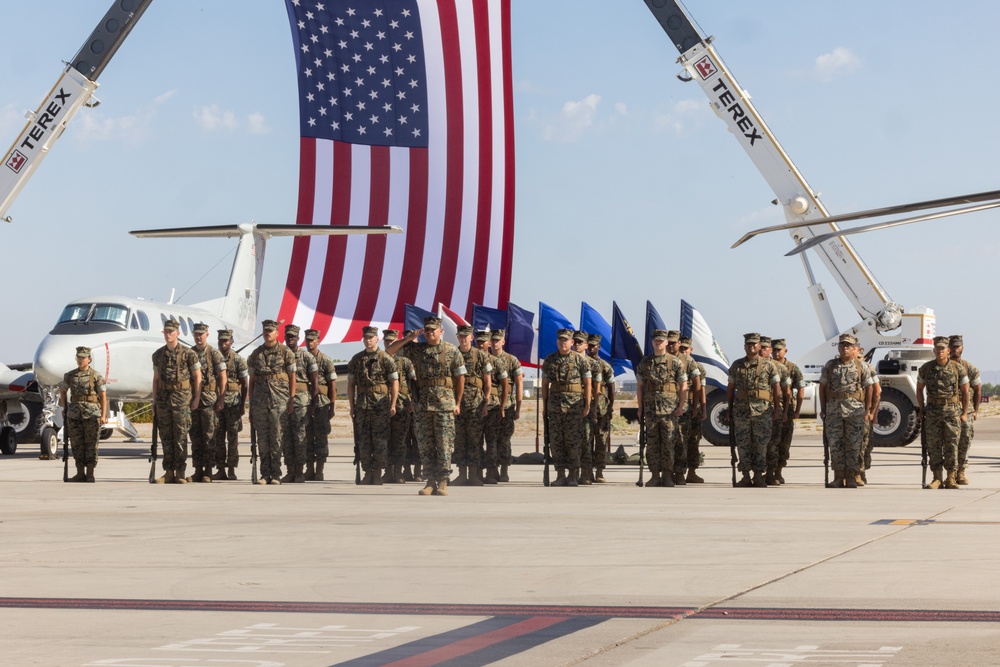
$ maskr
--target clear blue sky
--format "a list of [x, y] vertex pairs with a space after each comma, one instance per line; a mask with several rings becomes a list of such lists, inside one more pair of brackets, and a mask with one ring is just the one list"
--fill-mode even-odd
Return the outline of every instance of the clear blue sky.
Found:
[[[764, 181], [694, 85], [677, 81], [676, 52], [641, 0], [513, 0], [513, 56], [517, 150], [516, 238], [512, 300], [528, 308], [543, 300], [575, 320], [584, 299], [609, 318], [614, 299], [640, 331], [647, 298], [674, 327], [682, 297], [701, 309], [729, 357], [738, 357], [744, 330], [788, 337], [791, 357], [822, 342], [799, 259], [782, 257], [792, 244], [787, 234], [761, 237], [734, 251], [729, 245], [748, 229], [784, 221]], [[81, 111], [11, 210], [15, 223], [0, 226], [7, 280], [0, 301], [7, 324], [0, 336], [0, 360], [26, 362], [67, 301], [90, 294], [121, 293], [159, 299], [184, 292], [222, 258], [222, 262], [181, 299], [187, 303], [213, 298], [224, 289], [232, 246], [229, 241], [139, 240], [127, 235], [129, 229], [246, 222], [294, 222], [298, 150], [294, 58], [284, 5], [278, 0], [156, 0], [102, 76], [99, 109]], [[1000, 4], [979, 2], [944, 5], [923, 0], [824, 3], [770, 0], [749, 3], [691, 0], [687, 5], [799, 168], [833, 213], [996, 188], [998, 94], [988, 73], [995, 69], [994, 28], [1000, 23]], [[990, 306], [1000, 213], [989, 212], [857, 237], [852, 241], [892, 298], [905, 306], [927, 306], [936, 310], [939, 333], [965, 333], [968, 357], [983, 369], [1000, 369], [1000, 348], [989, 343], [1000, 328], [1000, 315]], [[8, 38], [0, 69], [0, 142], [8, 146], [23, 124], [23, 111], [36, 106], [109, 6], [109, 0], [50, 0], [42, 11], [32, 3], [2, 3], [0, 17]], [[280, 239], [269, 244], [261, 316], [276, 313], [292, 244]], [[820, 273], [843, 329], [859, 320], [830, 277]]]

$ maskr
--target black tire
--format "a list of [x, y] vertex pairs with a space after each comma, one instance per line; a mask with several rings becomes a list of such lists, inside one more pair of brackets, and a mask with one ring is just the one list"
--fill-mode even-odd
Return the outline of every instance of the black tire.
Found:
[[43, 456], [47, 455], [49, 460], [56, 460], [58, 457], [58, 441], [56, 429], [47, 426], [42, 429], [39, 440], [40, 444], [40, 454]]
[[702, 423], [703, 437], [714, 446], [729, 446], [729, 423], [728, 404], [726, 398], [726, 391], [716, 390], [707, 394], [706, 405], [707, 418]]
[[99, 439], [102, 440], [106, 440], [110, 438], [114, 433], [114, 429], [110, 428], [104, 428], [100, 430]]
[[907, 397], [899, 390], [887, 387], [882, 390], [879, 406], [876, 415], [876, 422], [874, 426], [874, 445], [882, 447], [898, 447], [905, 446], [914, 441], [918, 436], [919, 432], [915, 407]]
[[41, 423], [42, 403], [31, 401], [23, 401], [21, 403], [22, 413], [8, 416], [8, 421], [13, 428], [16, 434], [17, 441], [21, 443], [26, 443], [38, 441], [42, 425]]
[[12, 427], [6, 426], [0, 429], [0, 452], [4, 455], [12, 455], [16, 453], [17, 446], [17, 442], [15, 430]]

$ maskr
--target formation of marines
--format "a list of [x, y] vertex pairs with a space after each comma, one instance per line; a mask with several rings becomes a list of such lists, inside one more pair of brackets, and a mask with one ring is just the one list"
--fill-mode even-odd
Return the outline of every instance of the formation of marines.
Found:
[[[509, 481], [510, 444], [523, 396], [523, 373], [519, 361], [504, 350], [504, 332], [458, 327], [458, 347], [442, 340], [441, 320], [428, 316], [422, 330], [382, 332], [386, 349], [379, 349], [378, 328], [363, 328], [364, 350], [349, 360], [347, 389], [360, 484], [426, 482], [419, 495], [447, 495], [449, 484], [478, 486]], [[278, 341], [278, 322], [264, 320], [261, 344], [245, 359], [232, 349], [232, 330], [218, 330], [217, 349], [208, 344], [208, 325], [195, 324], [193, 348], [178, 342], [178, 323], [170, 318], [163, 326], [165, 345], [153, 354], [153, 411], [162, 449], [163, 474], [155, 483], [207, 482], [237, 479], [239, 435], [249, 400], [251, 439], [259, 451], [260, 485], [323, 480], [338, 381], [333, 361], [319, 350], [319, 330], [305, 330], [305, 347], [298, 346], [300, 327], [286, 325], [283, 344]], [[612, 366], [599, 357], [601, 335], [560, 328], [555, 351], [541, 365], [542, 414], [557, 476], [552, 486], [574, 486], [603, 483], [615, 395]], [[795, 423], [802, 407], [805, 383], [801, 369], [787, 358], [786, 341], [751, 333], [744, 335], [745, 355], [731, 364], [727, 389], [736, 487], [783, 485]], [[654, 330], [651, 353], [636, 368], [638, 409], [651, 477], [645, 486], [672, 486], [705, 482], [699, 475], [701, 423], [706, 417], [705, 368], [691, 356], [692, 342], [674, 330]], [[917, 389], [917, 412], [926, 460], [934, 476], [926, 488], [957, 488], [968, 483], [967, 467], [981, 393], [980, 371], [963, 357], [963, 336], [934, 338], [935, 358], [919, 367]], [[823, 423], [825, 458], [834, 476], [829, 488], [855, 488], [866, 485], [881, 389], [878, 376], [853, 335], [840, 335], [836, 355], [824, 365], [819, 381], [820, 417]], [[77, 473], [67, 481], [94, 481], [100, 429], [108, 414], [105, 381], [90, 365], [90, 349], [77, 347], [77, 369], [65, 374], [60, 399]], [[191, 441], [192, 474], [187, 475], [187, 438]], [[450, 480], [453, 463], [459, 476]]]

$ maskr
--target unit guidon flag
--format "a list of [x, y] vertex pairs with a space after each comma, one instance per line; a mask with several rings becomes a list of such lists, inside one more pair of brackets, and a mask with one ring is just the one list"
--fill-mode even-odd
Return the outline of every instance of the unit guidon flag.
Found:
[[324, 343], [360, 340], [362, 326], [401, 326], [407, 302], [430, 309], [442, 302], [467, 317], [473, 303], [505, 308], [509, 295], [513, 246], [514, 166], [510, 36], [510, 0], [286, 0], [296, 49], [301, 125], [298, 224], [400, 226], [405, 234], [388, 237], [302, 237], [295, 240], [279, 318], [322, 331]]

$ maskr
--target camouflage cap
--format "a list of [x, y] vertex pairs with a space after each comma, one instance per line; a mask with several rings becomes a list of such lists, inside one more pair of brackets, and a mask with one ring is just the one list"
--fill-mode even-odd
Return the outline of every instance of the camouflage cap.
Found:
[[195, 324], [191, 331], [194, 333], [209, 333], [209, 327], [206, 323], [200, 322]]
[[599, 334], [590, 334], [587, 341], [589, 345], [599, 345], [602, 340], [602, 336]]
[[438, 317], [434, 316], [429, 316], [424, 318], [423, 323], [425, 329], [430, 328], [436, 329], [441, 328], [442, 324], [442, 320]]
[[772, 340], [772, 348], [776, 350], [785, 349], [786, 347], [786, 343], [785, 339], [776, 338]]
[[655, 329], [652, 334], [652, 340], [669, 340], [669, 331], [662, 329]]
[[397, 340], [399, 336], [398, 330], [392, 329], [383, 329], [383, 340], [387, 342], [391, 342]]
[[477, 342], [485, 342], [490, 340], [490, 331], [486, 330], [480, 330], [475, 332], [475, 339]]
[[963, 335], [953, 335], [949, 337], [949, 345], [952, 347], [964, 346], [963, 339]]
[[760, 333], [744, 333], [744, 344], [756, 343], [760, 342]]
[[680, 332], [676, 330], [668, 330], [667, 334], [667, 338], [668, 342], [678, 342], [680, 338]]
[[278, 322], [271, 319], [262, 321], [262, 329], [265, 331], [273, 331], [277, 330], [278, 326]]
[[772, 342], [771, 338], [767, 336], [761, 335], [759, 338], [759, 342], [761, 347], [770, 347]]
[[557, 330], [557, 339], [572, 339], [573, 335], [573, 330], [565, 328], [562, 328]]
[[163, 330], [166, 331], [179, 330], [179, 324], [177, 320], [171, 318], [165, 320], [163, 324]]
[[320, 332], [315, 329], [307, 329], [304, 333], [305, 340], [318, 340], [320, 337]]
[[838, 343], [845, 343], [854, 346], [858, 344], [856, 337], [850, 334], [841, 334], [839, 337]]
[[91, 356], [91, 348], [84, 346], [78, 346], [76, 349], [76, 356], [79, 358], [85, 358]]
[[226, 329], [217, 330], [218, 340], [230, 340], [233, 338], [233, 334], [232, 330]]
[[692, 348], [692, 339], [689, 337], [681, 337], [679, 340], [679, 347], [684, 348]]
[[379, 331], [377, 327], [371, 326], [364, 326], [363, 329], [363, 338], [373, 337], [377, 337]]
[[464, 336], [470, 336], [474, 334], [472, 325], [459, 325], [457, 328], [457, 334]]
[[573, 333], [573, 341], [579, 341], [586, 342], [588, 337], [588, 333], [581, 330], [575, 330]]
[[293, 337], [298, 338], [300, 334], [300, 327], [291, 323], [290, 325], [286, 325], [284, 333], [285, 337]]
[[490, 333], [491, 340], [496, 341], [505, 338], [505, 331], [502, 329], [495, 329]]
[[949, 338], [946, 336], [938, 336], [933, 339], [934, 347], [937, 348], [945, 348], [949, 347]]

